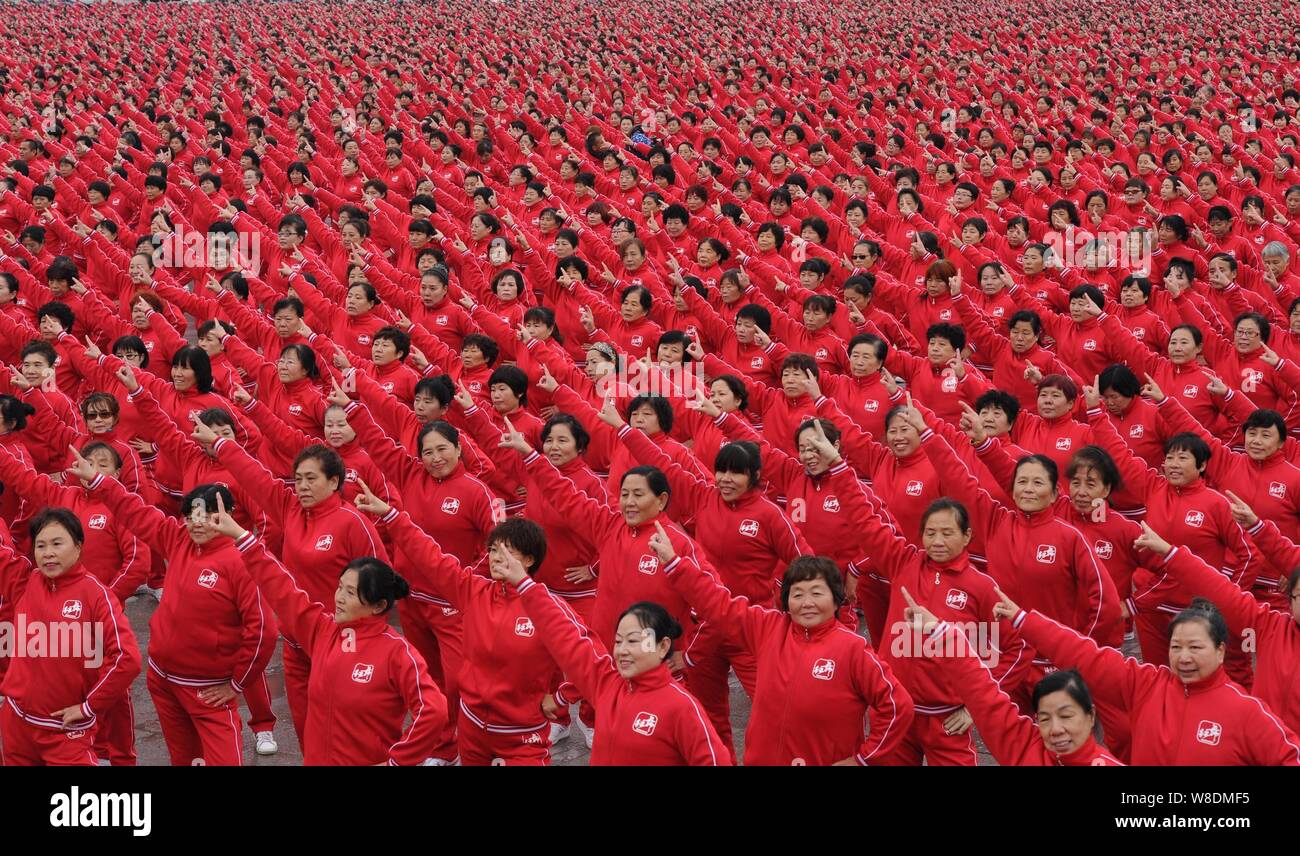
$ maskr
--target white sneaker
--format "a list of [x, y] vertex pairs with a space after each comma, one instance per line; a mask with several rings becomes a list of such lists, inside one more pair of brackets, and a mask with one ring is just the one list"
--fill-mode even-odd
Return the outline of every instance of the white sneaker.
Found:
[[430, 757], [425, 759], [419, 766], [451, 766], [455, 765], [454, 762], [439, 758]]
[[554, 745], [570, 736], [571, 730], [570, 726], [563, 725], [557, 722], [552, 722], [550, 726], [550, 743]]
[[583, 722], [580, 717], [574, 716], [572, 720], [582, 734], [585, 744], [588, 749], [592, 748], [594, 737], [594, 729]]
[[259, 755], [272, 755], [278, 753], [278, 744], [272, 731], [260, 731], [255, 733], [256, 747], [256, 753]]
[[97, 765], [103, 767], [107, 767], [111, 766], [110, 760], [106, 758], [101, 758], [97, 760]]

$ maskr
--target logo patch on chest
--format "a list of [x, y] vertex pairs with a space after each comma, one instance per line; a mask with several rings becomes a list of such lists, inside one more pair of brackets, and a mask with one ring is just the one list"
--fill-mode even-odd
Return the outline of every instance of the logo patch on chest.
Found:
[[522, 617], [517, 617], [515, 622], [514, 629], [515, 635], [523, 637], [533, 637], [535, 630], [534, 625], [529, 617], [526, 616]]
[[1219, 723], [1208, 720], [1201, 720], [1197, 726], [1196, 737], [1197, 741], [1203, 744], [1211, 746], [1216, 746], [1220, 743], [1223, 729]]
[[202, 587], [210, 589], [215, 589], [219, 578], [216, 571], [211, 569], [203, 569], [200, 573], [197, 579], [197, 584]]
[[83, 603], [79, 600], [67, 600], [62, 606], [61, 611], [61, 615], [64, 619], [75, 620], [80, 619], [83, 613]]
[[967, 593], [963, 591], [955, 589], [950, 589], [945, 598], [945, 604], [950, 608], [957, 610], [961, 610], [966, 608], [969, 597]]
[[374, 666], [371, 664], [359, 664], [355, 664], [350, 678], [355, 682], [360, 683], [370, 683], [374, 674]]
[[815, 679], [824, 680], [831, 680], [835, 672], [835, 661], [827, 658], [823, 658], [817, 660], [813, 665], [811, 674]]
[[631, 726], [633, 731], [644, 736], [649, 736], [653, 734], [657, 726], [658, 718], [654, 713], [641, 712], [636, 715]]
[[333, 542], [333, 538], [332, 534], [327, 534], [319, 537], [315, 543], [314, 549], [318, 551], [328, 551], [332, 548]]

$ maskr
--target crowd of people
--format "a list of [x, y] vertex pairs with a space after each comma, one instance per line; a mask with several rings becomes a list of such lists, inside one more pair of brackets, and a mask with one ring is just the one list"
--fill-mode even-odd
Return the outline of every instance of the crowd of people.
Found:
[[[267, 667], [278, 648], [294, 733], [306, 765], [546, 765], [557, 741], [586, 740], [592, 765], [976, 765], [978, 741], [1002, 765], [1300, 765], [1300, 5], [1232, 0], [1139, 4], [748, 0], [622, 5], [594, 1], [21, 5], [6, 7], [0, 81], [0, 616], [16, 642], [0, 653], [0, 747], [5, 765], [135, 764], [136, 718], [130, 692], [142, 673], [172, 764], [241, 765], [247, 726], [258, 754], [278, 751]], [[95, 650], [33, 649], [29, 634], [71, 627]], [[123, 614], [131, 597], [157, 599], [144, 646]], [[752, 702], [742, 735], [732, 731], [731, 675]]]

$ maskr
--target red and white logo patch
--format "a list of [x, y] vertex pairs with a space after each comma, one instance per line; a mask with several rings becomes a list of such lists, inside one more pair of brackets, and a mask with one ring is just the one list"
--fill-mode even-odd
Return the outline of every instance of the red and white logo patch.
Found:
[[814, 358], [819, 361], [828, 359], [828, 352], [826, 348], [822, 347], [815, 350]]
[[102, 530], [106, 528], [108, 520], [107, 516], [103, 514], [95, 514], [90, 516], [87, 522], [87, 527], [93, 529]]
[[946, 393], [956, 392], [958, 381], [956, 377], [952, 375], [945, 375], [941, 382], [941, 390]]
[[824, 680], [831, 680], [835, 672], [835, 663], [833, 659], [823, 658], [818, 660], [813, 664], [812, 671], [812, 675], [815, 679]]
[[211, 569], [203, 569], [200, 573], [197, 579], [198, 585], [209, 589], [214, 589], [218, 581], [218, 575], [216, 571]]
[[638, 570], [642, 573], [650, 575], [655, 574], [658, 567], [658, 561], [656, 556], [652, 555], [644, 555], [639, 559], [638, 566]]
[[751, 369], [763, 369], [765, 362], [765, 358], [761, 356], [756, 356], [751, 359], [750, 363]]
[[1184, 398], [1196, 398], [1198, 394], [1198, 387], [1192, 383], [1184, 387], [1183, 394]]
[[1280, 499], [1285, 497], [1286, 493], [1286, 486], [1284, 483], [1276, 482], [1271, 482], [1269, 486], [1268, 491], [1270, 497]]
[[945, 601], [946, 606], [953, 609], [960, 610], [965, 608], [968, 602], [968, 594], [963, 591], [955, 589], [950, 589], [946, 596]]
[[1086, 339], [1082, 344], [1082, 349], [1089, 351], [1095, 351], [1097, 348], [1097, 341], [1094, 339]]
[[739, 533], [747, 537], [757, 537], [760, 528], [758, 521], [750, 519], [744, 519], [740, 524], [739, 529]]
[[332, 548], [333, 540], [332, 534], [327, 534], [318, 538], [313, 548], [318, 551], [327, 551]]
[[1217, 722], [1206, 720], [1201, 720], [1197, 727], [1196, 737], [1197, 741], [1206, 745], [1215, 746], [1219, 745], [1222, 735], [1222, 726]]
[[1072, 448], [1072, 437], [1060, 437], [1055, 442], [1055, 449], [1062, 451], [1067, 451]]
[[80, 619], [83, 613], [83, 603], [79, 600], [68, 600], [62, 605], [61, 616], [65, 619], [75, 620]]
[[831, 513], [838, 513], [840, 510], [840, 504], [838, 498], [834, 496], [827, 496], [823, 503], [823, 511]]
[[1113, 544], [1108, 541], [1097, 541], [1094, 545], [1094, 551], [1097, 557], [1101, 559], [1110, 559], [1113, 555]]
[[460, 499], [453, 497], [446, 497], [441, 504], [441, 511], [445, 514], [453, 515], [458, 513], [460, 506]]
[[1057, 548], [1053, 545], [1039, 545], [1036, 550], [1036, 560], [1040, 563], [1050, 564], [1055, 562], [1057, 557]]
[[355, 664], [350, 678], [355, 682], [360, 683], [367, 683], [371, 682], [374, 672], [374, 666], [371, 664]]
[[1132, 438], [1140, 438], [1144, 436], [1145, 430], [1143, 425], [1139, 424], [1136, 424], [1130, 427], [1129, 436]]
[[1199, 528], [1203, 525], [1205, 518], [1204, 512], [1197, 510], [1190, 510], [1185, 516], [1185, 525]]
[[919, 496], [922, 494], [924, 486], [922, 482], [918, 480], [909, 480], [905, 488], [905, 491], [908, 496]]
[[871, 412], [873, 413], [878, 412], [880, 404], [876, 399], [869, 399], [864, 404], [864, 408], [867, 412]]
[[533, 637], [535, 629], [530, 617], [524, 616], [522, 617], [517, 617], [514, 628], [515, 635], [523, 637]]
[[361, 345], [368, 345], [372, 344], [372, 337], [367, 334], [360, 334], [357, 338], [358, 343]]
[[435, 317], [435, 324], [442, 326], [448, 324], [448, 316], [444, 314]]
[[640, 348], [644, 346], [644, 337], [638, 334], [631, 337], [630, 342], [632, 346], [636, 348]]
[[632, 725], [633, 731], [644, 736], [649, 736], [653, 734], [657, 726], [658, 718], [656, 714], [644, 712], [639, 712], [634, 719]]

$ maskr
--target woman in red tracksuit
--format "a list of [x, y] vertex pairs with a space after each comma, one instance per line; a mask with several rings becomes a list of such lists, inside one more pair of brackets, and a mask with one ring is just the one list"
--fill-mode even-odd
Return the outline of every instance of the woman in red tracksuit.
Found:
[[[730, 756], [699, 702], [677, 683], [670, 670], [675, 640], [682, 636], [682, 627], [662, 605], [644, 601], [633, 603], [618, 613], [608, 651], [560, 600], [530, 578], [519, 560], [507, 557], [503, 573], [507, 584], [513, 586], [547, 649], [586, 698], [592, 701], [599, 724], [590, 755], [591, 766], [730, 766]], [[659, 564], [653, 551], [650, 558]]]
[[[195, 423], [194, 438], [204, 444], [211, 444], [217, 460], [249, 496], [249, 501], [262, 510], [283, 540], [280, 555], [299, 585], [316, 603], [327, 604], [340, 573], [353, 559], [370, 556], [386, 562], [388, 556], [372, 523], [352, 507], [343, 503], [341, 489], [347, 473], [337, 453], [321, 444], [307, 447], [298, 454], [293, 467], [295, 486], [292, 491], [234, 441], [219, 436], [200, 421]], [[309, 644], [292, 636], [293, 624], [281, 621], [286, 644], [283, 649], [286, 691], [295, 728], [302, 744], [309, 711], [308, 695], [311, 664]]]
[[[658, 468], [666, 475], [677, 505], [694, 523], [698, 544], [729, 592], [764, 608], [772, 605], [780, 594], [779, 569], [800, 556], [811, 555], [812, 550], [778, 506], [767, 497], [760, 479], [761, 460], [756, 446], [746, 443], [730, 443], [720, 449], [714, 462], [714, 483], [708, 484], [673, 461], [648, 436], [627, 426], [612, 407], [606, 407], [600, 414], [617, 431], [620, 441], [637, 462]], [[758, 667], [754, 653], [729, 634], [721, 634], [706, 623], [689, 643], [685, 655], [690, 667], [686, 674], [691, 691], [704, 705], [725, 744], [732, 746], [729, 698], [728, 673], [733, 668], [746, 693], [753, 699]]]
[[[875, 646], [913, 697], [917, 715], [901, 745], [878, 763], [893, 765], [953, 765], [974, 766], [978, 760], [970, 734], [971, 718], [961, 703], [947, 688], [936, 666], [922, 655], [923, 640], [902, 621], [906, 604], [900, 592], [905, 586], [917, 601], [945, 620], [958, 621], [985, 656], [995, 660], [991, 667], [1002, 689], [1010, 694], [1017, 689], [1028, 664], [1023, 642], [1013, 633], [999, 637], [980, 633], [996, 600], [994, 580], [973, 568], [966, 549], [973, 534], [965, 507], [948, 498], [937, 500], [922, 519], [921, 550], [907, 542], [886, 522], [872, 513], [865, 491], [842, 461], [833, 470], [832, 487], [840, 496], [862, 554], [872, 556], [875, 569], [889, 577], [891, 589], [886, 625], [889, 637]], [[815, 443], [831, 461], [839, 458], [824, 433], [815, 434]], [[849, 571], [859, 575], [862, 562], [852, 562]], [[922, 445], [934, 440], [932, 431], [922, 434]]]
[[[435, 540], [414, 524], [409, 516], [365, 491], [357, 499], [358, 508], [379, 518], [381, 529], [388, 530], [413, 572], [420, 574], [426, 587], [451, 603], [464, 617], [463, 662], [457, 681], [459, 696], [457, 739], [462, 766], [549, 764], [550, 726], [541, 703], [552, 686], [557, 666], [537, 635], [513, 587], [503, 583], [501, 554], [509, 550], [528, 569], [530, 576], [545, 558], [548, 543], [539, 525], [516, 517], [497, 525], [489, 535], [487, 556], [472, 568], [444, 552]], [[491, 577], [480, 575], [485, 562]]]
[[66, 508], [53, 508], [37, 513], [30, 525], [33, 561], [0, 546], [0, 603], [12, 603], [15, 626], [72, 626], [72, 632], [60, 634], [75, 650], [28, 652], [22, 644], [13, 653], [0, 690], [6, 701], [0, 716], [1, 760], [5, 766], [76, 765], [94, 766], [98, 761], [92, 745], [100, 713], [120, 704], [140, 670], [140, 653], [134, 636], [117, 598], [80, 563], [84, 534], [76, 515]]
[[[1140, 662], [1112, 649], [1103, 647], [1037, 613], [1023, 611], [1004, 595], [994, 610], [995, 617], [1010, 620], [1032, 647], [1047, 654], [1055, 663], [1078, 669], [1096, 693], [1129, 710], [1132, 723], [1132, 764], [1156, 766], [1300, 766], [1300, 740], [1258, 699], [1246, 693], [1228, 677], [1224, 665], [1228, 629], [1217, 608], [1200, 598], [1171, 621], [1167, 666]], [[1187, 547], [1173, 547], [1145, 526], [1140, 545], [1166, 557], [1166, 564]]]
[[999, 686], [987, 667], [980, 660], [956, 626], [937, 618], [923, 606], [911, 605], [904, 617], [918, 623], [951, 691], [963, 701], [990, 753], [1000, 766], [1125, 766], [1121, 761], [1098, 745], [1096, 738], [1098, 718], [1091, 695], [1081, 676], [1073, 670], [1051, 672], [1036, 683], [1029, 705], [1036, 719], [1029, 719]]
[[[1118, 648], [1123, 641], [1120, 602], [1111, 578], [1099, 567], [1083, 535], [1070, 524], [1059, 519], [1053, 508], [1057, 500], [1058, 473], [1054, 461], [1042, 455], [1031, 455], [1017, 461], [1008, 490], [1017, 508], [1014, 513], [993, 499], [964, 465], [943, 437], [936, 436], [923, 447], [937, 471], [946, 473], [945, 488], [973, 511], [975, 525], [984, 530], [990, 573], [1004, 590], [1042, 612], [1102, 644]], [[1028, 679], [1036, 680], [1052, 669], [1049, 662], [1036, 657]], [[928, 429], [920, 412], [909, 408], [904, 416], [922, 433]]]
[[[744, 597], [735, 597], [691, 562], [678, 559], [665, 532], [650, 541], [669, 579], [709, 624], [718, 623], [722, 632], [749, 651], [757, 665], [752, 711], [745, 741], [745, 765], [867, 765], [889, 754], [905, 736], [914, 714], [911, 697], [863, 637], [842, 625], [835, 615], [847, 599], [839, 569], [831, 559], [803, 556], [790, 563], [783, 576], [779, 610]], [[870, 735], [864, 738], [870, 713]]]
[[[613, 632], [619, 617], [630, 603], [649, 600], [662, 604], [674, 621], [692, 631], [694, 627], [688, 606], [659, 573], [657, 560], [649, 545], [655, 521], [666, 518], [671, 488], [662, 472], [652, 467], [633, 467], [622, 476], [618, 512], [578, 491], [572, 482], [563, 477], [549, 460], [533, 450], [507, 419], [508, 432], [501, 441], [524, 456], [525, 467], [548, 498], [573, 522], [574, 529], [599, 551], [600, 568], [593, 623], [607, 650], [613, 647]], [[693, 540], [675, 524], [669, 526], [678, 553], [694, 558], [698, 550]], [[674, 654], [673, 668], [679, 671], [684, 662], [680, 651]], [[571, 681], [575, 679], [562, 658], [556, 657]]]
[[[1126, 446], [1101, 407], [1099, 394], [1095, 386], [1085, 388], [1089, 419], [1096, 443], [1114, 459], [1125, 485], [1146, 497], [1146, 522], [1197, 554], [1213, 567], [1223, 569], [1237, 585], [1248, 591], [1263, 564], [1239, 525], [1232, 519], [1228, 499], [1207, 486], [1202, 476], [1209, 459], [1209, 447], [1193, 434], [1177, 434], [1168, 441], [1163, 475], [1146, 467]], [[1161, 584], [1148, 589], [1136, 603], [1138, 610], [1134, 618], [1145, 662], [1162, 665], [1168, 648], [1168, 621], [1186, 606], [1186, 598], [1177, 586]], [[1230, 647], [1229, 667], [1239, 681], [1249, 682], [1249, 661], [1235, 642]]]
[[[346, 402], [345, 413], [372, 460], [383, 471], [415, 524], [426, 532], [436, 535], [443, 550], [464, 564], [471, 564], [482, 555], [489, 530], [504, 517], [504, 503], [495, 498], [487, 486], [468, 472], [462, 454], [460, 431], [444, 421], [428, 421], [417, 435], [418, 460], [381, 431], [365, 405], [349, 401], [337, 388], [330, 398], [332, 406]], [[404, 634], [424, 657], [450, 705], [458, 706], [457, 680], [463, 661], [463, 620], [458, 610], [444, 598], [423, 588], [423, 578], [398, 561], [398, 568], [407, 571], [415, 583], [411, 598], [399, 607]], [[454, 718], [450, 718], [437, 756], [451, 762], [455, 757]]]
[[[58, 485], [0, 448], [0, 482], [9, 490], [33, 500], [37, 509], [43, 506], [64, 506], [74, 511], [82, 523], [86, 539], [81, 555], [87, 571], [112, 591], [122, 605], [148, 577], [151, 560], [150, 548], [132, 532], [131, 528], [82, 485]], [[96, 752], [115, 766], [135, 766], [136, 760], [133, 705], [128, 693], [120, 704], [102, 713], [96, 733]], [[115, 478], [121, 473], [121, 460], [111, 446], [100, 442], [89, 442], [81, 452], [98, 471]]]
[[181, 503], [182, 522], [169, 517], [129, 492], [116, 480], [94, 470], [90, 463], [79, 456], [69, 472], [89, 482], [90, 492], [169, 560], [169, 590], [150, 619], [148, 687], [173, 765], [242, 765], [243, 749], [237, 697], [261, 677], [275, 650], [277, 626], [232, 541], [212, 529], [207, 512], [216, 506], [218, 495], [233, 508], [233, 498], [224, 486], [203, 485], [188, 493]]
[[447, 703], [433, 682], [418, 651], [388, 626], [387, 615], [394, 603], [410, 592], [406, 582], [378, 557], [364, 556], [350, 560], [339, 574], [329, 608], [297, 585], [298, 578], [266, 550], [266, 546], [236, 523], [219, 502], [212, 528], [233, 540], [258, 588], [273, 608], [287, 634], [298, 640], [311, 664], [303, 747], [305, 765], [414, 766], [428, 762], [447, 716]]

